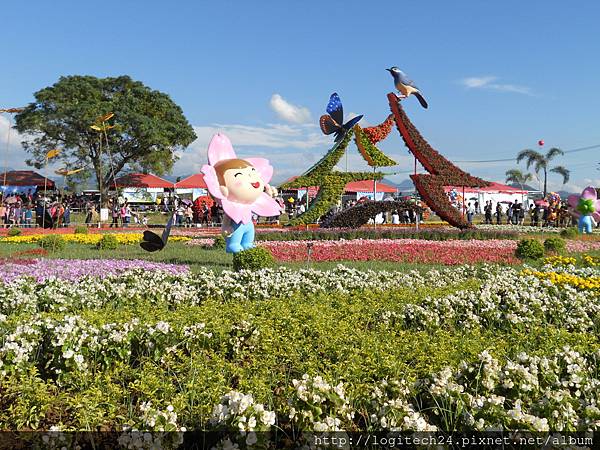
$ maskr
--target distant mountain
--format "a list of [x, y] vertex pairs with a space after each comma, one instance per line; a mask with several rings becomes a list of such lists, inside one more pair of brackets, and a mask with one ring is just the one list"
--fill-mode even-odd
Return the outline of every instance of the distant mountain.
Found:
[[396, 188], [397, 189], [401, 192], [403, 193], [407, 192], [411, 192], [415, 191], [413, 181], [409, 179], [404, 180], [399, 183], [396, 183], [388, 179], [384, 178], [382, 182]]
[[[529, 185], [525, 184], [522, 187], [524, 190], [531, 191], [539, 191], [539, 188], [533, 187]], [[512, 184], [508, 184], [508, 186], [521, 189], [521, 187], [522, 186], [516, 183], [510, 183]]]
[[561, 199], [566, 199], [570, 196], [569, 195], [577, 194], [576, 195], [582, 194], [580, 193], [573, 192], [561, 191], [556, 192], [560, 195]]

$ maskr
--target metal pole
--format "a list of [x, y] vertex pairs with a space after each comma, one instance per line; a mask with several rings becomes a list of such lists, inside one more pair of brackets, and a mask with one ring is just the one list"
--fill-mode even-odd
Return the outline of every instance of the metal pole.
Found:
[[[374, 176], [373, 183], [373, 201], [376, 201], [376, 189], [377, 181]], [[377, 214], [374, 218], [374, 227], [375, 229], [377, 224], [376, 222], [377, 218]], [[373, 173], [375, 176], [375, 166], [373, 166]]]
[[462, 189], [462, 217], [464, 221], [465, 211], [465, 186], [463, 186]]
[[[47, 182], [47, 178], [48, 177], [44, 176], [45, 180], [44, 181], [44, 188], [43, 207], [42, 228], [45, 228], [45, 224], [46, 204]], [[45, 167], [44, 171], [47, 175], [48, 156], [46, 154]]]

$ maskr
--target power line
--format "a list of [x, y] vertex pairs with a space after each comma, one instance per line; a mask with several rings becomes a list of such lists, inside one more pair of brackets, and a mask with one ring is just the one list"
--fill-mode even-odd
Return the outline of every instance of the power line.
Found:
[[[502, 159], [488, 160], [467, 160], [453, 161], [459, 163], [478, 163], [499, 162], [503, 162], [516, 161], [515, 157], [511, 158]], [[566, 154], [574, 153], [578, 152], [585, 151], [593, 149], [600, 148], [600, 143], [595, 145], [563, 151]]]

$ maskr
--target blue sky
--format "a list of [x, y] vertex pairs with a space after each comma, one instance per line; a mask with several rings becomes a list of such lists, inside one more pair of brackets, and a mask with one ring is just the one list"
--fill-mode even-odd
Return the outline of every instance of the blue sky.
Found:
[[[0, 106], [21, 106], [33, 100], [33, 92], [54, 83], [60, 75], [85, 74], [103, 77], [127, 74], [155, 89], [168, 93], [181, 107], [198, 134], [198, 140], [182, 153], [173, 173], [179, 176], [199, 169], [206, 159], [206, 145], [213, 131], [227, 132], [240, 156], [266, 155], [273, 161], [278, 182], [309, 167], [329, 148], [332, 140], [321, 135], [317, 122], [332, 92], [338, 92], [348, 114], [365, 114], [363, 125], [380, 123], [389, 113], [385, 95], [392, 89], [391, 76], [383, 69], [397, 64], [414, 79], [431, 106], [423, 111], [414, 97], [403, 103], [413, 121], [433, 146], [452, 160], [508, 159], [524, 148], [535, 148], [539, 139], [564, 150], [600, 144], [599, 112], [600, 46], [596, 21], [600, 14], [598, 2], [518, 1], [429, 1], [415, 2], [313, 1], [207, 2], [121, 1], [88, 2], [60, 1], [10, 2], [3, 6], [0, 21], [3, 35]], [[575, 190], [589, 183], [600, 184], [598, 149], [568, 155], [556, 162], [573, 169], [568, 189]], [[465, 163], [461, 167], [487, 179], [502, 181], [505, 171], [516, 166], [516, 162], [475, 164]], [[412, 161], [396, 132], [380, 146], [401, 164], [391, 170], [410, 172]], [[14, 144], [6, 157], [7, 115], [0, 117], [0, 149], [8, 167], [23, 168], [24, 153]], [[349, 160], [350, 169], [366, 168], [352, 145]], [[406, 173], [391, 178], [397, 182], [406, 178]], [[12, 134], [13, 144], [20, 139]]]

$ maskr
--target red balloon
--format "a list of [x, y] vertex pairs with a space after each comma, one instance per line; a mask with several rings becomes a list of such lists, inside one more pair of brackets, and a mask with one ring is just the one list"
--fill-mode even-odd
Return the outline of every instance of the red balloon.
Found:
[[543, 140], [539, 140], [538, 143], [539, 146], [543, 146], [544, 145], [544, 141]]

